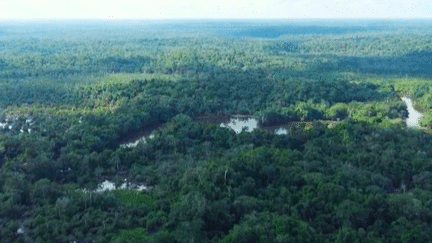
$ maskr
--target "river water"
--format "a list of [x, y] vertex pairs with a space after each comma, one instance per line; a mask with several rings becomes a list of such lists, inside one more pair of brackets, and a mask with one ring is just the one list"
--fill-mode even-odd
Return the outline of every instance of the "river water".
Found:
[[408, 118], [406, 119], [406, 123], [408, 127], [420, 127], [419, 122], [420, 119], [423, 115], [419, 112], [414, 109], [411, 99], [406, 97], [401, 97], [402, 100], [406, 103], [408, 111]]

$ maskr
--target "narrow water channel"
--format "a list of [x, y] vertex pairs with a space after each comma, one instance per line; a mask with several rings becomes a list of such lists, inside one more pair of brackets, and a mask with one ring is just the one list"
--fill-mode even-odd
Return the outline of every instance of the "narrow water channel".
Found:
[[[247, 132], [251, 132], [255, 129], [259, 128], [259, 117], [250, 116], [244, 115], [213, 115], [207, 116], [197, 117], [193, 119], [196, 122], [203, 123], [207, 123], [218, 124], [222, 127], [230, 128], [238, 134], [242, 132], [244, 127]], [[419, 123], [419, 119], [423, 116], [421, 113], [414, 109], [412, 102], [410, 98], [404, 96], [400, 98], [406, 103], [408, 111], [408, 118], [406, 119], [406, 123], [408, 127], [420, 127]], [[141, 136], [137, 139], [128, 143], [124, 143], [119, 146], [123, 147], [136, 147], [140, 141], [144, 142], [149, 138], [154, 138], [151, 134], [154, 130], [160, 129], [163, 124], [158, 124], [150, 129], [146, 129], [146, 131], [140, 132]], [[283, 135], [288, 133], [285, 128], [288, 124], [283, 125], [268, 127], [262, 127], [262, 128], [273, 131], [276, 135]]]
[[[217, 124], [223, 127], [228, 128], [232, 130], [237, 134], [241, 133], [244, 128], [246, 132], [251, 132], [259, 127], [259, 117], [244, 115], [211, 115], [207, 116], [203, 116], [194, 118], [193, 121], [201, 123], [206, 123]], [[128, 139], [128, 142], [123, 143], [119, 146], [123, 147], [136, 147], [140, 141], [141, 142], [145, 143], [146, 139], [150, 139], [154, 137], [151, 133], [156, 130], [160, 129], [162, 127], [162, 123], [152, 127], [138, 133]], [[288, 133], [283, 124], [278, 126], [273, 126], [261, 127], [261, 128], [272, 131], [278, 135], [283, 135]]]

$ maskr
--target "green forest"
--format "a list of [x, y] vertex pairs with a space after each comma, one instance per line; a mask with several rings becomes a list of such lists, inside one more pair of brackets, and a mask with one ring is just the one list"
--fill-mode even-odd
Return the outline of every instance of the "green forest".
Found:
[[[94, 243], [158, 242], [185, 243], [321, 242], [325, 243], [432, 242], [432, 27], [426, 25], [383, 30], [309, 34], [285, 34], [275, 38], [235, 37], [206, 32], [175, 31], [133, 23], [71, 29], [60, 24], [41, 24], [40, 30], [17, 30], [13, 24], [3, 32], [0, 24], [0, 126], [0, 168], [0, 243], [56, 243], [61, 242]], [[199, 116], [241, 114], [259, 117], [261, 126], [303, 122], [302, 126], [292, 126], [284, 136], [265, 129], [238, 133], [217, 124], [196, 122]], [[418, 128], [407, 127], [405, 120], [408, 116], [407, 105], [399, 98], [403, 95], [412, 99], [416, 108], [423, 114]], [[152, 130], [156, 125], [162, 127], [153, 132], [154, 137], [129, 148], [120, 146], [134, 134]], [[147, 190], [118, 189], [125, 179], [133, 183], [146, 185]], [[115, 182], [117, 190], [97, 192], [98, 185], [106, 180]]]

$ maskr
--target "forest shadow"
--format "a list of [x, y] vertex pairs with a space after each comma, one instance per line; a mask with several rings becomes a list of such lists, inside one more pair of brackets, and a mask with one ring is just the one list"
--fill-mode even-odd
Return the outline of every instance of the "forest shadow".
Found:
[[258, 26], [260, 27], [250, 26], [242, 26], [242, 28], [238, 30], [225, 31], [221, 30], [220, 33], [230, 36], [241, 37], [247, 37], [270, 38], [276, 38], [283, 35], [313, 34], [335, 34], [350, 33], [370, 31], [381, 30], [385, 27], [381, 26], [370, 26], [366, 27], [362, 26], [324, 26], [308, 25], [304, 26], [292, 25], [283, 25], [279, 26], [270, 26], [266, 27]]
[[140, 72], [142, 66], [149, 62], [150, 58], [142, 56], [139, 56], [130, 58], [116, 57], [112, 56], [112, 57], [105, 58], [101, 60], [101, 64], [106, 67], [108, 72], [125, 72], [127, 73]]
[[[2, 63], [0, 60], [0, 68], [8, 68], [11, 70], [5, 70], [7, 71], [1, 74], [0, 73], [0, 77], [6, 79], [22, 79], [34, 77], [35, 78], [39, 77], [62, 78], [66, 77], [70, 75], [73, 76], [79, 74], [89, 74], [93, 72], [95, 70], [85, 70], [66, 68], [57, 69], [39, 70], [30, 70], [23, 72], [22, 71], [18, 72], [10, 69], [14, 69], [15, 67], [6, 63]], [[17, 66], [16, 69], [18, 69]]]
[[97, 65], [89, 65], [84, 68], [75, 67], [53, 68], [43, 68], [35, 69], [29, 68], [23, 71], [17, 66], [13, 64], [10, 64], [3, 60], [0, 60], [0, 69], [3, 69], [0, 74], [0, 78], [9, 79], [20, 79], [34, 77], [42, 77], [44, 76], [52, 78], [65, 78], [70, 76], [94, 74], [111, 73], [113, 72], [118, 73], [122, 72], [129, 73], [139, 73], [144, 65], [150, 62], [150, 58], [142, 56], [129, 58], [115, 57], [110, 57], [99, 60]]
[[190, 43], [201, 44], [205, 43], [205, 40], [202, 40], [190, 37], [167, 38], [162, 39], [155, 37], [153, 38], [145, 38], [137, 40], [136, 42], [143, 45], [150, 46], [160, 46], [158, 47], [166, 46], [177, 47], [182, 43]]
[[5, 107], [11, 105], [19, 105], [26, 104], [30, 105], [36, 103], [48, 105], [65, 104], [77, 104], [80, 102], [77, 95], [66, 88], [61, 86], [54, 87], [50, 87], [45, 85], [35, 85], [17, 84], [12, 86], [11, 86], [0, 89], [0, 105]]
[[284, 52], [293, 53], [298, 53], [299, 47], [298, 43], [302, 42], [300, 41], [279, 41], [271, 45], [268, 45], [264, 46], [264, 51], [272, 53], [274, 55], [282, 55], [280, 54]]
[[393, 94], [381, 91], [379, 86], [372, 84], [357, 84], [338, 80], [338, 71], [333, 71], [326, 69], [315, 69], [300, 71], [279, 69], [273, 71], [281, 73], [279, 74], [288, 76], [302, 78], [298, 80], [290, 81], [289, 87], [290, 91], [285, 93], [282, 88], [277, 90], [285, 94], [285, 98], [282, 103], [293, 104], [292, 100], [306, 102], [311, 99], [314, 102], [319, 102], [323, 100], [327, 101], [331, 105], [335, 103], [364, 102], [381, 101], [391, 97]]
[[432, 63], [429, 61], [432, 60], [432, 51], [413, 51], [415, 52], [410, 52], [404, 55], [393, 57], [342, 57], [337, 60], [337, 68], [347, 71], [351, 71], [363, 73], [368, 73], [382, 75], [406, 75], [418, 77], [432, 76]]
[[[173, 68], [166, 67], [165, 72], [168, 74], [184, 74], [190, 71], [194, 72], [198, 76], [208, 76], [211, 80], [201, 81], [202, 89], [207, 90], [203, 96], [212, 96], [222, 99], [236, 100], [248, 104], [257, 104], [258, 100], [267, 101], [274, 98], [269, 96], [271, 94], [279, 93], [282, 98], [282, 103], [289, 104], [293, 104], [297, 101], [307, 102], [309, 100], [316, 102], [323, 100], [327, 101], [331, 104], [340, 102], [344, 103], [348, 103], [352, 101], [362, 102], [381, 101], [394, 95], [387, 92], [381, 92], [378, 85], [370, 84], [359, 84], [340, 81], [337, 77], [340, 70], [332, 70], [332, 68], [327, 68], [330, 64], [321, 64], [302, 70], [279, 68], [264, 69], [260, 68], [251, 69], [240, 71], [236, 69], [224, 68], [212, 65], [209, 63], [202, 65], [200, 70], [188, 66]], [[212, 91], [208, 90], [207, 85], [211, 86]]]

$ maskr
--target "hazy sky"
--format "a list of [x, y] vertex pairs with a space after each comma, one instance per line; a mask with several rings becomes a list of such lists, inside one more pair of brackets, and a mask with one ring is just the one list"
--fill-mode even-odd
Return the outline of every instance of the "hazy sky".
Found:
[[56, 18], [83, 18], [106, 19], [118, 19], [133, 18], [152, 19], [156, 18], [161, 19], [191, 18], [208, 19], [220, 18], [229, 19], [240, 19], [244, 18], [259, 19], [315, 18], [432, 18], [432, 0], [426, 0], [348, 0], [219, 0], [215, 1], [211, 0], [127, 0], [123, 1], [115, 0], [0, 0], [0, 19], [23, 18], [51, 19]]

